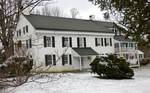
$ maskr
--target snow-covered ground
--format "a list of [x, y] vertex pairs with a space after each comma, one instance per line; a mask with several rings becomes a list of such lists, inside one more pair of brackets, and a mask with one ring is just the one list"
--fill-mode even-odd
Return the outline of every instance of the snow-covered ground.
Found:
[[[72, 73], [64, 74], [60, 79], [52, 81], [53, 82], [43, 83], [31, 82], [10, 90], [6, 92], [13, 93], [150, 93], [150, 66], [146, 66], [148, 67], [142, 67], [138, 69], [135, 69], [135, 74], [134, 79], [128, 80], [116, 80], [108, 79], [110, 80], [96, 78], [97, 75], [95, 74], [91, 74], [90, 72], [80, 73]], [[44, 80], [39, 80], [41, 81], [45, 80], [43, 79]]]

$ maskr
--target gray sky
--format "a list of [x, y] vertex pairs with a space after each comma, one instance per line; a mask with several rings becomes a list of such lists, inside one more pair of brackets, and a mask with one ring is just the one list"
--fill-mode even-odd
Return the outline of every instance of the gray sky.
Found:
[[66, 16], [71, 16], [70, 13], [70, 9], [74, 8], [78, 9], [79, 13], [78, 18], [87, 19], [89, 18], [89, 15], [95, 15], [95, 18], [99, 20], [104, 20], [103, 17], [102, 13], [98, 7], [99, 6], [94, 6], [92, 3], [87, 0], [54, 0], [54, 3], [48, 5], [52, 7], [55, 6], [56, 6], [62, 9], [64, 12]]

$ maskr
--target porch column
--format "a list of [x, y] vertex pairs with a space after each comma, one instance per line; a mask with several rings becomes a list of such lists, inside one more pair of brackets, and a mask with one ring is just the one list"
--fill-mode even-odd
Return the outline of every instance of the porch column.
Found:
[[138, 50], [137, 51], [137, 59], [138, 65], [140, 68], [140, 63]]
[[81, 62], [81, 60], [82, 62], [81, 57], [79, 57], [79, 61], [80, 71], [82, 70], [82, 66]]

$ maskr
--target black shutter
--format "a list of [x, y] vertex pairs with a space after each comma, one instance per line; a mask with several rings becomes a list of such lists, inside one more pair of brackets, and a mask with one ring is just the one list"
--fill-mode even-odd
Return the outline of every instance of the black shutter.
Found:
[[72, 37], [69, 37], [70, 45], [71, 48], [72, 46]]
[[117, 31], [118, 30], [114, 29], [115, 35], [117, 35]]
[[79, 45], [79, 37], [77, 37], [77, 47], [81, 47]]
[[62, 65], [65, 65], [64, 59], [64, 55], [62, 55]]
[[23, 27], [23, 32], [25, 35], [25, 27]]
[[84, 47], [86, 47], [86, 38], [84, 36]]
[[57, 56], [53, 55], [53, 65], [56, 65], [56, 57]]
[[62, 37], [62, 47], [65, 47], [64, 42], [64, 37]]
[[70, 53], [69, 58], [69, 64], [72, 65], [72, 57]]
[[55, 38], [56, 37], [52, 36], [52, 47], [55, 47]]
[[21, 36], [21, 29], [19, 29], [19, 36]]
[[28, 34], [28, 25], [26, 25], [26, 31]]
[[110, 46], [112, 46], [112, 39], [110, 37]]
[[106, 47], [107, 45], [106, 38], [104, 38], [104, 41]]
[[48, 66], [48, 55], [45, 55], [45, 65]]
[[104, 45], [103, 42], [103, 38], [101, 38], [101, 45], [103, 46]]
[[32, 39], [29, 39], [29, 47], [32, 48]]
[[46, 37], [45, 35], [43, 41], [44, 39], [44, 47], [47, 47], [46, 42]]
[[98, 38], [95, 38], [95, 46], [98, 46]]
[[17, 38], [19, 35], [18, 34], [18, 30], [17, 33]]
[[28, 40], [26, 40], [26, 46], [28, 50]]

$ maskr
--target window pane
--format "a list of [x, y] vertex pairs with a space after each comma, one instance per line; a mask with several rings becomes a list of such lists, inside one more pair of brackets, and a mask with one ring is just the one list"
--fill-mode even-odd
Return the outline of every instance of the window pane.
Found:
[[66, 36], [64, 39], [64, 47], [68, 47], [69, 45], [69, 40]]
[[51, 47], [51, 41], [52, 43], [51, 37], [46, 37], [46, 45], [47, 47]]
[[28, 26], [26, 26], [26, 31], [28, 34]]
[[48, 55], [48, 59], [47, 60], [50, 66], [51, 64], [52, 66], [52, 56], [50, 55]]
[[79, 47], [84, 47], [84, 38], [79, 38]]
[[68, 55], [64, 55], [64, 64], [68, 64]]
[[97, 41], [97, 46], [100, 46], [101, 44], [101, 38], [98, 38]]

